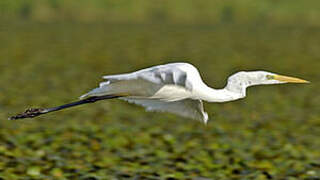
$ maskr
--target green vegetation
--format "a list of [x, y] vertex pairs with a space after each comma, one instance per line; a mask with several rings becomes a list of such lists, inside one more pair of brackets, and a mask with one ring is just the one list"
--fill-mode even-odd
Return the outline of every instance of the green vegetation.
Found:
[[316, 26], [320, 25], [319, 17], [320, 15], [320, 1], [316, 0], [300, 1], [302, 0], [263, 0], [259, 1], [255, 0], [203, 0], [199, 1], [191, 0], [163, 0], [159, 1], [155, 0], [137, 0], [133, 1], [127, 0], [118, 0], [114, 1], [108, 0], [66, 0], [0, 0], [0, 19], [27, 19], [42, 22], [70, 21], [81, 22], [107, 22], [138, 23], [151, 22], [155, 23], [164, 22], [188, 24], [229, 23], [286, 24], [304, 24]]
[[[2, 83], [0, 102], [1, 111], [0, 152], [0, 177], [7, 179], [35, 179], [62, 178], [129, 179], [134, 177], [160, 179], [190, 179], [198, 177], [229, 179], [267, 179], [271, 177], [278, 179], [314, 179], [320, 176], [320, 145], [319, 82], [319, 42], [320, 32], [318, 28], [299, 27], [187, 26], [145, 25], [127, 25], [40, 24], [28, 23], [26, 24], [7, 24], [1, 32], [0, 65]], [[73, 101], [79, 96], [97, 85], [101, 75], [126, 72], [152, 65], [173, 61], [188, 61], [199, 67], [206, 82], [215, 87], [223, 87], [227, 76], [238, 70], [262, 69], [305, 78], [314, 82], [309, 85], [290, 85], [267, 86], [250, 88], [246, 99], [224, 104], [205, 104], [211, 119], [207, 126], [191, 120], [164, 113], [146, 113], [142, 108], [117, 100], [106, 101], [51, 114], [31, 120], [7, 121], [7, 117], [32, 105], [46, 107]]]
[[[91, 179], [188, 179], [192, 180], [223, 179], [252, 179], [315, 180], [320, 178], [320, 95], [319, 91], [320, 45], [319, 12], [315, 11], [318, 1], [251, 1], [191, 1], [187, 0], [180, 4], [176, 1], [137, 1], [133, 2], [121, 0], [113, 3], [106, 1], [73, 1], [50, 0], [44, 1], [13, 1], [5, 0], [0, 2], [1, 23], [0, 30], [0, 118], [0, 179]], [[248, 97], [242, 100], [221, 104], [204, 104], [210, 118], [208, 125], [166, 113], [146, 113], [143, 108], [117, 100], [104, 101], [30, 119], [18, 121], [7, 121], [8, 117], [29, 107], [49, 107], [76, 100], [80, 95], [97, 86], [102, 75], [128, 72], [153, 65], [179, 61], [190, 62], [199, 68], [205, 81], [214, 88], [224, 87], [227, 76], [237, 71], [261, 69], [311, 80], [311, 84], [293, 84], [253, 87], [248, 90]]]

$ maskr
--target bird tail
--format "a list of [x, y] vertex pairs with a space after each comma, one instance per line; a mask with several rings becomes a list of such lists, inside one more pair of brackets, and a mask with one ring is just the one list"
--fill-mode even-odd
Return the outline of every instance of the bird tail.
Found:
[[89, 97], [98, 96], [109, 95], [105, 93], [107, 92], [106, 91], [105, 88], [101, 87], [97, 87], [99, 88], [96, 88], [83, 95], [78, 98], [80, 99], [84, 99]]

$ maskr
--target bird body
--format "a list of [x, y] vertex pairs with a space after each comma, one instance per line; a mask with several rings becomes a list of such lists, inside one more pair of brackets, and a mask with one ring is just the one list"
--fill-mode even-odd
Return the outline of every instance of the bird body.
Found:
[[251, 86], [268, 84], [295, 83], [307, 83], [308, 81], [264, 71], [241, 71], [232, 75], [228, 78], [227, 85], [222, 89], [215, 89], [208, 86], [203, 82], [199, 72], [196, 67], [188, 63], [172, 63], [168, 64], [155, 66], [129, 73], [103, 76], [104, 81], [100, 83], [98, 87], [81, 96], [79, 101], [51, 108], [35, 108], [29, 109], [23, 113], [9, 118], [10, 119], [15, 119], [30, 118], [51, 112], [60, 110], [71, 107], [94, 102], [106, 99], [117, 98], [146, 107], [146, 111], [158, 111], [169, 112], [190, 118], [199, 120], [205, 123], [208, 121], [208, 115], [204, 110], [202, 101], [215, 102], [225, 102], [235, 100], [246, 97], [246, 88]]
[[206, 86], [203, 82], [197, 69], [193, 65], [186, 63], [172, 63], [168, 64], [155, 66], [130, 73], [115, 75], [102, 76], [107, 81], [100, 83], [99, 87], [79, 97], [83, 99], [90, 97], [108, 95], [115, 95], [124, 96], [119, 98], [128, 102], [144, 106], [147, 111], [161, 111], [174, 113], [183, 116], [201, 120], [205, 122], [208, 120], [208, 116], [206, 112], [204, 112], [202, 100], [198, 95], [200, 94], [201, 88]]

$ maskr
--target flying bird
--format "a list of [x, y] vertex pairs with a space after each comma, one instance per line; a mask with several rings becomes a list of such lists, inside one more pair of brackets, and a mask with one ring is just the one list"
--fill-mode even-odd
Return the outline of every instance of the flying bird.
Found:
[[246, 88], [257, 85], [289, 83], [308, 83], [308, 81], [302, 79], [280, 75], [271, 72], [263, 71], [240, 71], [230, 76], [227, 81], [227, 85], [222, 89], [215, 89], [208, 86], [203, 82], [199, 72], [196, 67], [188, 63], [172, 63], [168, 64], [155, 66], [129, 73], [103, 76], [104, 81], [100, 83], [98, 87], [81, 96], [79, 101], [51, 108], [29, 108], [25, 112], [9, 118], [11, 120], [25, 118], [32, 118], [43, 114], [83, 104], [91, 103], [102, 100], [116, 98], [140, 105], [145, 107], [147, 111], [159, 111], [172, 113], [189, 118], [195, 119], [207, 123], [208, 116], [203, 107], [203, 101], [212, 102], [225, 102], [232, 101], [246, 97]]

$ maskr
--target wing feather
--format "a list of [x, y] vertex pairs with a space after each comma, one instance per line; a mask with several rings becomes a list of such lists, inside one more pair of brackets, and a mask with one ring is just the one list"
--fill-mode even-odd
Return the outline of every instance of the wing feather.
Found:
[[170, 63], [172, 64], [161, 65], [155, 66], [130, 73], [102, 76], [106, 81], [100, 83], [99, 87], [85, 94], [80, 97], [81, 99], [92, 96], [99, 96], [106, 95], [115, 94], [119, 95], [124, 94], [131, 96], [149, 97], [155, 94], [160, 89], [166, 85], [175, 85], [183, 88], [191, 92], [192, 90], [192, 84], [188, 77], [188, 72], [181, 67], [187, 67], [192, 67], [193, 72], [197, 72], [196, 68], [189, 64], [185, 63]]
[[115, 75], [111, 75], [103, 76], [103, 78], [111, 83], [114, 82], [126, 80], [134, 80], [139, 79], [151, 82], [152, 83], [167, 85], [169, 84], [172, 85], [176, 85], [181, 86], [189, 90], [192, 90], [192, 85], [188, 80], [187, 76], [187, 72], [180, 68], [181, 66], [185, 65], [189, 65], [191, 64], [183, 63], [174, 63], [170, 64], [162, 65], [155, 66], [137, 71], [132, 73], [123, 74]]
[[207, 123], [208, 119], [208, 116], [203, 107], [203, 102], [200, 100], [186, 99], [178, 101], [173, 101], [169, 102], [156, 100], [152, 99], [142, 99], [130, 98], [122, 97], [124, 98], [119, 98], [129, 102], [132, 103], [145, 107], [147, 111], [153, 111], [168, 112], [179, 115], [185, 117], [202, 121], [202, 122]]

